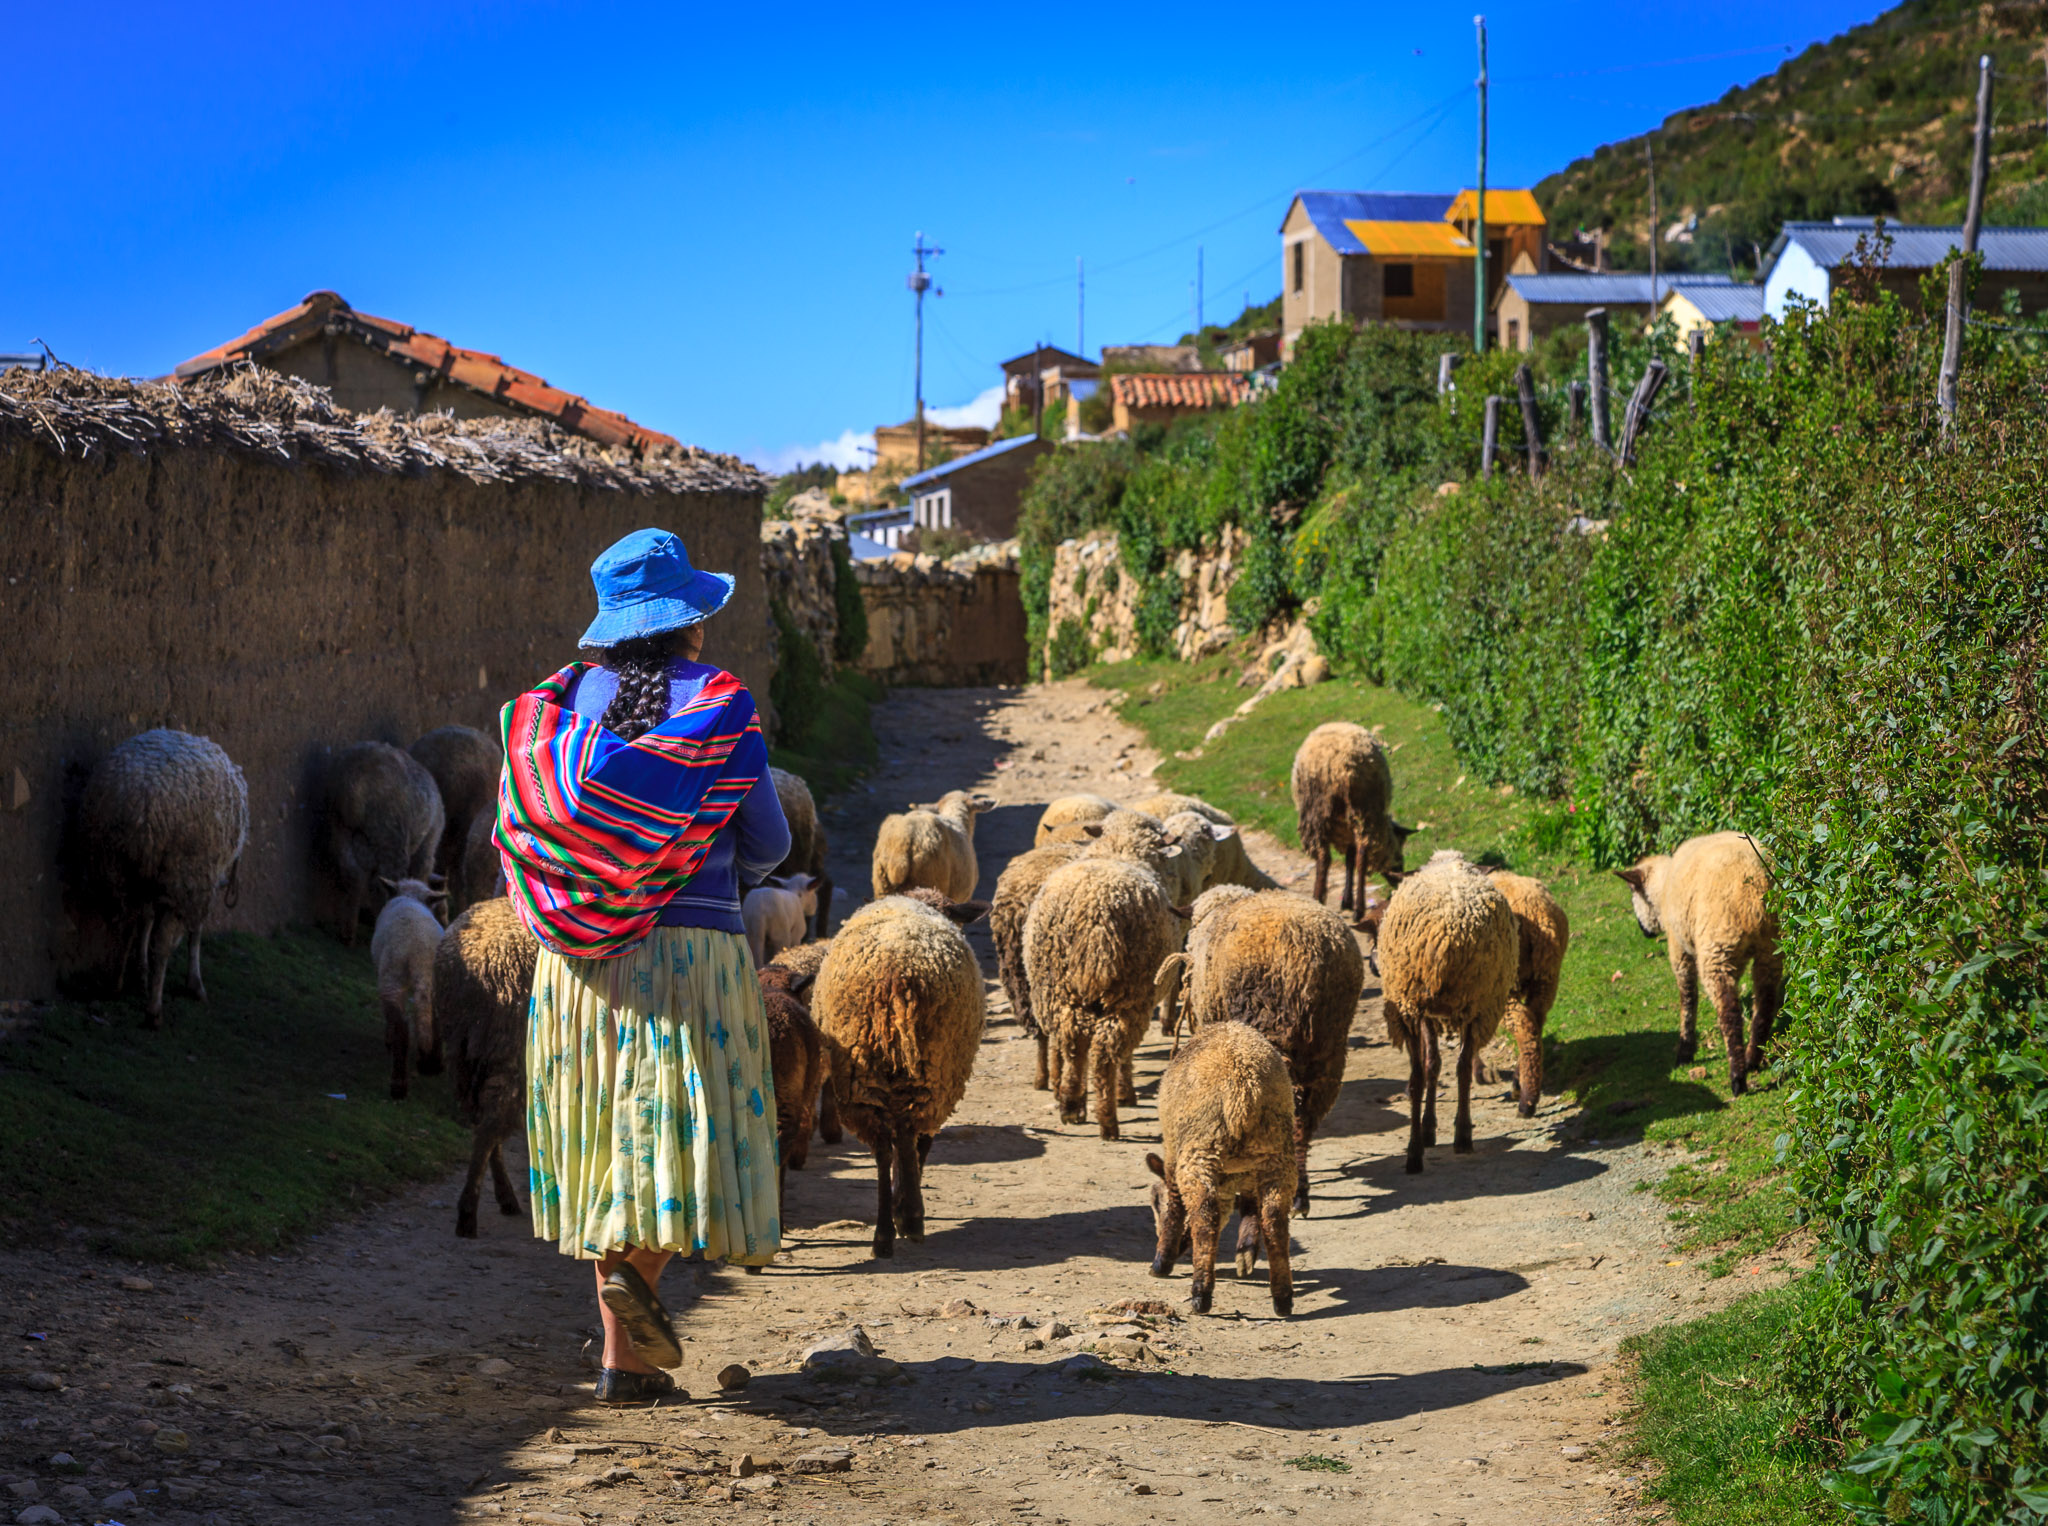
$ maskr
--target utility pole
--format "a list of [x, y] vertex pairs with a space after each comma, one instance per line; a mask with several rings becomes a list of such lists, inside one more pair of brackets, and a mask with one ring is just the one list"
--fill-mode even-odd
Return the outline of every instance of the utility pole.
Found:
[[921, 472], [926, 464], [925, 409], [922, 388], [922, 356], [923, 326], [922, 307], [926, 291], [932, 288], [932, 279], [924, 267], [925, 257], [944, 253], [942, 249], [924, 245], [921, 230], [915, 236], [914, 247], [915, 269], [906, 282], [915, 295], [916, 321], [915, 372], [916, 469]]
[[1658, 299], [1658, 268], [1659, 218], [1654, 167], [1653, 145], [1646, 138], [1645, 151], [1648, 168], [1648, 187], [1650, 218], [1649, 230], [1651, 289], [1651, 323], [1655, 322]]
[[1486, 349], [1487, 247], [1486, 239], [1485, 200], [1487, 153], [1487, 77], [1485, 17], [1480, 15], [1474, 18], [1477, 32], [1479, 71], [1477, 82], [1478, 112], [1478, 175], [1474, 230], [1475, 262], [1475, 283], [1473, 331], [1475, 351], [1483, 355]]
[[1988, 167], [1992, 88], [1992, 58], [1987, 54], [1980, 56], [1971, 187], [1963, 233], [1963, 256], [1950, 267], [1943, 357], [1938, 381], [1937, 400], [1944, 431], [1952, 430], [1958, 402], [1958, 387], [1966, 309], [1967, 257], [1977, 252]]

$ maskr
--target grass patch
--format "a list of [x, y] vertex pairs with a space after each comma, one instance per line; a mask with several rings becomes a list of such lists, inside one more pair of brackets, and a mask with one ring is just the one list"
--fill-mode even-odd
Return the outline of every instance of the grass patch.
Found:
[[1273, 695], [1213, 743], [1202, 741], [1212, 723], [1233, 710], [1249, 693], [1235, 684], [1245, 659], [1225, 654], [1194, 663], [1138, 661], [1089, 668], [1088, 679], [1125, 695], [1119, 710], [1165, 757], [1155, 776], [1162, 787], [1197, 795], [1298, 848], [1288, 780], [1294, 752], [1309, 729], [1339, 718], [1381, 728], [1395, 778], [1395, 817], [1417, 828], [1406, 848], [1411, 866], [1447, 846], [1545, 879], [1570, 918], [1573, 939], [1546, 1032], [1546, 1087], [1569, 1095], [1583, 1112], [1575, 1128], [1584, 1139], [1643, 1139], [1685, 1150], [1683, 1162], [1654, 1190], [1672, 1205], [1674, 1232], [1687, 1249], [1718, 1247], [1713, 1269], [1776, 1243], [1793, 1229], [1792, 1202], [1781, 1181], [1775, 1143], [1787, 1126], [1786, 1090], [1770, 1071], [1753, 1078], [1750, 1094], [1732, 1104], [1718, 1032], [1704, 1003], [1700, 1054], [1692, 1067], [1674, 1067], [1678, 1001], [1662, 939], [1644, 939], [1633, 919], [1625, 890], [1607, 871], [1570, 859], [1558, 807], [1484, 785], [1460, 764], [1440, 714], [1394, 691], [1347, 678]]
[[1307, 1472], [1347, 1473], [1351, 1471], [1350, 1463], [1340, 1458], [1324, 1454], [1304, 1454], [1286, 1460], [1286, 1465]]
[[878, 753], [871, 720], [871, 707], [886, 695], [883, 685], [849, 667], [840, 667], [830, 683], [820, 685], [809, 720], [801, 729], [800, 745], [770, 748], [771, 763], [803, 778], [818, 800], [842, 791], [873, 767]]
[[1628, 1339], [1623, 1349], [1634, 1370], [1636, 1407], [1632, 1415], [1632, 1456], [1654, 1463], [1656, 1475], [1645, 1496], [1668, 1505], [1676, 1522], [1720, 1526], [1780, 1526], [1840, 1518], [1817, 1482], [1831, 1467], [1831, 1459], [1799, 1439], [1798, 1418], [1774, 1374], [1807, 1293], [1800, 1284], [1748, 1296], [1712, 1316]]
[[417, 1079], [405, 1104], [388, 1100], [388, 1064], [368, 948], [346, 949], [322, 932], [291, 931], [272, 938], [233, 934], [208, 937], [204, 956], [211, 1002], [187, 999], [175, 972], [166, 993], [166, 1029], [145, 1031], [136, 1002], [66, 1000], [50, 1005], [0, 1048], [0, 1156], [9, 1163], [0, 1192], [0, 1221], [10, 1242], [78, 1245], [144, 1260], [202, 1266], [227, 1251], [271, 1251], [410, 1182], [433, 1178], [468, 1157], [467, 1132], [455, 1125], [446, 1077]]

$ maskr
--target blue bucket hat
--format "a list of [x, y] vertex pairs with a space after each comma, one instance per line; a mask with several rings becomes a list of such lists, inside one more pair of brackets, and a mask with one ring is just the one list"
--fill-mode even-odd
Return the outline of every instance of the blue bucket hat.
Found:
[[651, 527], [631, 533], [604, 551], [591, 566], [600, 611], [579, 641], [583, 648], [603, 648], [697, 624], [724, 607], [736, 586], [733, 576], [694, 570], [680, 537]]

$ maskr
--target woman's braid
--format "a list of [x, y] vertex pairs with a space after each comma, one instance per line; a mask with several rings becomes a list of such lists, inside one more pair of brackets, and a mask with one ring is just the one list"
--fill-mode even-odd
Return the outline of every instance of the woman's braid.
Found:
[[617, 675], [618, 689], [602, 718], [603, 725], [628, 742], [663, 724], [669, 718], [670, 670], [678, 642], [677, 631], [624, 641], [602, 651], [602, 664]]

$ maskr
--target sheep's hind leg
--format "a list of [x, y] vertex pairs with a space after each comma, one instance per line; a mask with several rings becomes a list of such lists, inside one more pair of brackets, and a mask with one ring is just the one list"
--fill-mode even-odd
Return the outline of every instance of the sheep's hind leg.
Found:
[[1304, 848], [1314, 860], [1314, 897], [1318, 905], [1326, 904], [1329, 870], [1329, 845], [1320, 842], [1313, 845], [1305, 842]]
[[1033, 1089], [1041, 1091], [1049, 1090], [1050, 1085], [1049, 1053], [1050, 1047], [1048, 1036], [1041, 1030], [1035, 1034], [1037, 1050], [1037, 1063]]
[[1699, 987], [1699, 975], [1696, 960], [1689, 953], [1674, 961], [1674, 974], [1677, 982], [1680, 1008], [1680, 1036], [1674, 1064], [1690, 1064], [1697, 1052], [1697, 1022]]
[[1118, 1101], [1120, 1106], [1135, 1107], [1138, 1101], [1135, 1087], [1134, 1056], [1126, 1055], [1122, 1060], [1119, 1067], [1118, 1088]]
[[1359, 850], [1355, 833], [1353, 839], [1344, 850], [1345, 870], [1343, 888], [1339, 909], [1345, 911], [1352, 911], [1363, 898], [1359, 894]]
[[1059, 1050], [1056, 1063], [1054, 1092], [1061, 1121], [1067, 1124], [1084, 1124], [1087, 1118], [1086, 1097], [1091, 1035], [1085, 1027], [1076, 1026], [1059, 1034], [1057, 1040]]
[[1528, 1118], [1534, 1115], [1540, 1102], [1543, 1075], [1542, 1034], [1543, 1017], [1530, 1006], [1518, 1000], [1509, 1009], [1508, 1020], [1517, 1048], [1517, 1108], [1519, 1117]]
[[1753, 1004], [1750, 1046], [1746, 1057], [1747, 1067], [1751, 1072], [1764, 1068], [1766, 1047], [1770, 1042], [1783, 999], [1783, 967], [1781, 958], [1773, 957], [1757, 957], [1753, 967]]
[[1296, 1171], [1296, 1185], [1294, 1195], [1294, 1211], [1305, 1217], [1309, 1211], [1309, 1178], [1307, 1164], [1310, 1131], [1305, 1088], [1297, 1086], [1294, 1090], [1295, 1111], [1294, 1130], [1294, 1155]]
[[175, 915], [165, 912], [156, 918], [147, 949], [147, 983], [145, 989], [145, 1025], [153, 1030], [163, 1026], [163, 992], [171, 956], [183, 930], [182, 924]]
[[1293, 1293], [1287, 1189], [1284, 1178], [1265, 1183], [1259, 1197], [1260, 1228], [1269, 1263], [1269, 1289], [1275, 1314], [1284, 1318], [1292, 1315]]
[[1714, 1008], [1727, 1053], [1731, 1094], [1739, 1096], [1746, 1092], [1748, 1069], [1736, 972], [1724, 964], [1717, 964], [1706, 970], [1703, 977], [1707, 995]]
[[502, 1215], [509, 1217], [521, 1215], [523, 1209], [504, 1157], [503, 1139], [501, 1138], [491, 1151], [490, 1164], [495, 1195]]
[[408, 1062], [412, 1039], [406, 1023], [403, 1004], [399, 999], [387, 996], [381, 998], [385, 1027], [385, 1041], [391, 1061], [390, 1095], [393, 1100], [405, 1100], [409, 1092]]
[[489, 1125], [479, 1124], [472, 1134], [472, 1153], [464, 1186], [457, 1203], [456, 1233], [459, 1238], [476, 1238], [478, 1234], [477, 1215], [483, 1176], [501, 1149], [501, 1141], [493, 1137], [495, 1132]]
[[1408, 1174], [1419, 1174], [1423, 1169], [1422, 1107], [1424, 1086], [1423, 1039], [1419, 1024], [1408, 1026], [1402, 1038], [1410, 1060], [1410, 1075], [1408, 1085], [1408, 1096], [1410, 1107], [1410, 1126], [1405, 1169]]
[[1260, 1210], [1258, 1201], [1252, 1194], [1237, 1194], [1234, 1206], [1238, 1215], [1238, 1230], [1236, 1250], [1236, 1268], [1239, 1279], [1249, 1279], [1256, 1269], [1260, 1237], [1259, 1214]]
[[831, 1076], [827, 1075], [820, 1086], [817, 1108], [817, 1127], [819, 1135], [827, 1144], [836, 1145], [843, 1140], [843, 1130]]
[[1099, 1036], [1093, 1047], [1093, 1071], [1092, 1082], [1096, 1100], [1096, 1117], [1101, 1138], [1115, 1141], [1120, 1137], [1117, 1115], [1121, 1062], [1117, 1047]]
[[187, 985], [189, 994], [198, 1001], [205, 1002], [207, 997], [202, 975], [201, 954], [201, 924], [193, 919], [189, 924]]
[[1155, 1255], [1150, 1268], [1151, 1276], [1162, 1278], [1171, 1277], [1182, 1242], [1188, 1236], [1188, 1220], [1184, 1201], [1178, 1191], [1170, 1185], [1166, 1189], [1166, 1205], [1158, 1223]]
[[1426, 1147], [1434, 1147], [1437, 1143], [1436, 1110], [1437, 1091], [1439, 1086], [1441, 1053], [1439, 1035], [1434, 1025], [1425, 1021], [1420, 1025], [1424, 1047], [1424, 1086], [1422, 1127], [1423, 1143]]
[[1468, 1027], [1461, 1039], [1457, 1070], [1458, 1101], [1454, 1125], [1453, 1153], [1473, 1153], [1474, 1148], [1470, 1101], [1473, 1079], [1477, 1061], [1477, 1047], [1473, 1030]]
[[893, 1151], [891, 1135], [885, 1130], [880, 1130], [872, 1146], [876, 1167], [878, 1196], [876, 1214], [876, 1225], [871, 1246], [872, 1256], [879, 1258], [892, 1257], [895, 1230], [891, 1175]]
[[1192, 1239], [1193, 1265], [1193, 1285], [1191, 1293], [1191, 1305], [1195, 1313], [1208, 1314], [1212, 1305], [1215, 1274], [1215, 1261], [1221, 1226], [1221, 1208], [1216, 1198], [1213, 1181], [1185, 1183], [1184, 1199], [1187, 1203]]
[[924, 1238], [924, 1209], [921, 1190], [921, 1174], [930, 1143], [930, 1135], [920, 1136], [907, 1129], [895, 1135], [895, 1219], [898, 1232], [905, 1240], [919, 1244]]

